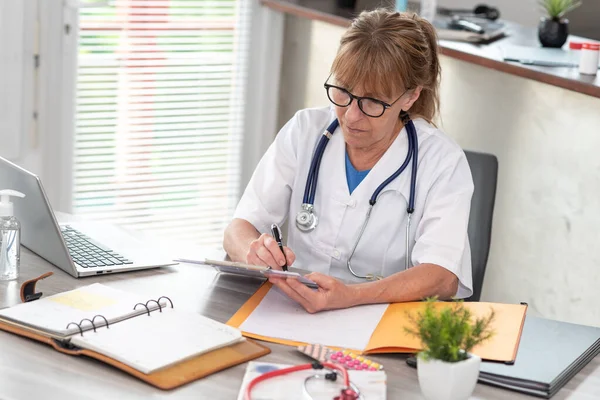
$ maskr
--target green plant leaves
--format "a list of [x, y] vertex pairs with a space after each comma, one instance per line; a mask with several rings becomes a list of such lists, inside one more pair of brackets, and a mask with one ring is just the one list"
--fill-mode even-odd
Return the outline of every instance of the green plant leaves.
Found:
[[472, 348], [492, 337], [494, 333], [491, 329], [491, 324], [495, 316], [493, 309], [487, 317], [474, 319], [470, 310], [464, 307], [464, 303], [460, 301], [444, 303], [445, 307], [436, 308], [437, 297], [426, 299], [426, 308], [416, 316], [408, 315], [413, 327], [404, 328], [407, 333], [417, 336], [424, 346], [421, 355], [424, 359], [436, 359], [448, 362], [457, 362], [467, 359]]
[[560, 18], [567, 13], [580, 6], [583, 3], [579, 0], [538, 0], [540, 5], [547, 13], [549, 17], [554, 18]]

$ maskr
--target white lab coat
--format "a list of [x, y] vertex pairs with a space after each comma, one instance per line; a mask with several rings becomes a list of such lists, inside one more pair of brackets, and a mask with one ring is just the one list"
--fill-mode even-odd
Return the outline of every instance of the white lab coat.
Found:
[[[248, 220], [260, 233], [268, 233], [272, 223], [282, 224], [288, 220], [287, 244], [296, 254], [295, 267], [319, 272], [350, 281], [365, 282], [348, 272], [346, 262], [365, 218], [370, 198], [377, 187], [397, 170], [406, 157], [408, 146], [406, 129], [399, 134], [391, 146], [354, 191], [349, 193], [345, 172], [345, 141], [340, 127], [335, 131], [324, 153], [320, 168], [313, 212], [318, 216], [318, 226], [311, 232], [302, 232], [295, 226], [295, 217], [301, 207], [308, 172], [316, 145], [325, 129], [335, 118], [333, 108], [300, 110], [281, 130], [259, 163], [236, 209], [234, 217]], [[415, 206], [411, 222], [409, 255], [411, 266], [427, 263], [437, 264], [454, 273], [459, 278], [458, 299], [472, 295], [471, 259], [467, 230], [473, 186], [471, 173], [464, 153], [458, 145], [442, 132], [422, 119], [414, 119], [419, 143]], [[388, 276], [405, 269], [407, 209], [410, 187], [411, 172], [410, 163], [408, 168], [381, 192], [373, 209], [365, 231], [352, 258], [353, 269], [360, 275], [373, 274]]]

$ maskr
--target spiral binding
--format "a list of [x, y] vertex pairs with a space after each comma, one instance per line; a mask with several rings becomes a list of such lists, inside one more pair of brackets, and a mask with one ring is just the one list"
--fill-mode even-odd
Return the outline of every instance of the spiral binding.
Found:
[[85, 318], [81, 320], [79, 324], [81, 325], [79, 326], [83, 325], [83, 321], [89, 321], [92, 325], [94, 332], [96, 331], [96, 327], [93, 321], [94, 320], [92, 320]]
[[147, 305], [148, 304], [138, 303], [134, 306], [134, 311], [138, 305], [140, 305], [146, 308], [148, 315], [149, 317], [150, 315], [150, 311]]
[[[74, 325], [78, 327], [81, 336], [83, 336], [83, 330], [82, 326], [84, 321], [88, 321], [92, 325], [94, 333], [98, 327], [103, 325], [96, 325], [94, 321], [98, 318], [102, 318], [104, 320], [106, 328], [109, 329], [109, 323], [107, 319], [102, 315], [95, 315], [91, 320], [87, 318], [82, 319], [79, 323], [73, 322], [69, 322], [66, 327], [67, 330], [70, 325]], [[160, 296], [157, 300], [151, 299], [145, 303], [137, 303], [133, 309], [136, 310], [137, 306], [141, 305], [141, 306], [145, 307], [149, 317], [150, 315], [150, 310], [148, 306], [149, 303], [153, 302], [157, 304], [160, 312], [162, 313], [162, 307], [160, 303], [161, 299], [166, 299], [170, 304], [172, 309], [174, 308], [172, 300], [166, 296]]]

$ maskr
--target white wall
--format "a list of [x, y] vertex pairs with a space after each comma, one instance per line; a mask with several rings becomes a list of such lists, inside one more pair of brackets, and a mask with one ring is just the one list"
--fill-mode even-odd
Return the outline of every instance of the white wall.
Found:
[[[75, 45], [71, 41], [70, 46], [64, 45], [75, 38], [74, 34], [66, 35], [65, 24], [72, 24], [72, 32], [78, 32], [73, 22], [75, 10], [63, 8], [63, 0], [1, 0], [0, 5], [0, 82], [0, 155], [40, 176], [51, 203], [55, 209], [69, 212], [71, 208], [73, 107]], [[35, 54], [39, 55], [39, 67], [35, 68]]]
[[[23, 4], [13, 1], [0, 2], [0, 41], [3, 45], [0, 54], [0, 107], [0, 124], [4, 128], [0, 130], [0, 155], [6, 158], [15, 158], [19, 155], [20, 145], [20, 137], [17, 133], [21, 128], [23, 116], [23, 104], [22, 75], [24, 64], [25, 52], [23, 48], [24, 43], [23, 26], [25, 22]], [[19, 31], [20, 35], [13, 34]]]
[[532, 312], [547, 317], [600, 326], [600, 309], [594, 306], [598, 291], [597, 284], [600, 280], [600, 249], [597, 245], [597, 228], [600, 224], [600, 159], [596, 156], [600, 143], [598, 128], [600, 124], [600, 99], [502, 73], [493, 72], [482, 67], [444, 57], [443, 62], [442, 107], [443, 128], [464, 148], [495, 154], [499, 160], [499, 177], [490, 255], [483, 291], [484, 300], [509, 302], [527, 301]]
[[27, 168], [34, 170], [40, 170], [40, 160], [34, 118], [34, 77], [35, 15], [37, 0], [1, 0], [0, 5], [0, 69], [0, 155]]
[[[490, 255], [481, 300], [513, 303], [528, 302], [531, 314], [561, 320], [600, 326], [600, 309], [595, 307], [600, 279], [600, 248], [597, 243], [600, 220], [600, 159], [597, 154], [600, 144], [600, 99], [595, 98], [495, 71], [442, 56], [442, 128], [464, 148], [495, 154], [499, 160], [499, 178]], [[328, 74], [343, 28], [287, 16], [281, 89], [280, 122], [288, 119], [297, 109], [328, 104], [322, 85]]]
[[[490, 70], [445, 57], [443, 61], [442, 108], [443, 126], [463, 147], [494, 153], [500, 158], [500, 172], [493, 243], [483, 295], [493, 301], [529, 301], [532, 310], [543, 315], [587, 323], [600, 324], [600, 313], [579, 311], [580, 306], [594, 302], [594, 283], [599, 277], [597, 270], [600, 259], [593, 243], [600, 212], [598, 198], [600, 190], [596, 176], [598, 169], [594, 154], [600, 139], [595, 133], [600, 122], [600, 101], [583, 95], [500, 73], [490, 80]], [[600, 1], [584, 1], [582, 6], [568, 14], [571, 33], [600, 40]], [[535, 27], [543, 13], [534, 0], [487, 0], [486, 3], [500, 8], [502, 18]], [[438, 0], [441, 6], [470, 8], [477, 2], [471, 0]], [[489, 129], [481, 130], [481, 120], [473, 117], [473, 113], [493, 116]], [[576, 135], [568, 141], [564, 140], [564, 132], [572, 132]], [[510, 101], [489, 102], [490, 98], [515, 99]], [[578, 116], [573, 119], [571, 111]]]

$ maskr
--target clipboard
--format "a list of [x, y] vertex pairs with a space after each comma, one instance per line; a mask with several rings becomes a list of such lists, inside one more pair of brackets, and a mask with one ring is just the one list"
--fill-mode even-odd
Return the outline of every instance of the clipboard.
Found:
[[[316, 290], [319, 286], [313, 281], [296, 272], [275, 270], [270, 267], [252, 265], [239, 262], [205, 259], [203, 264], [212, 266], [220, 272], [243, 276], [263, 278], [273, 277], [282, 278], [294, 278], [308, 287]], [[187, 263], [192, 261], [183, 261]]]
[[270, 267], [259, 266], [237, 262], [230, 261], [218, 260], [205, 259], [203, 264], [208, 265], [213, 267], [220, 272], [244, 276], [254, 277], [261, 278], [265, 278], [264, 272], [268, 271]]

